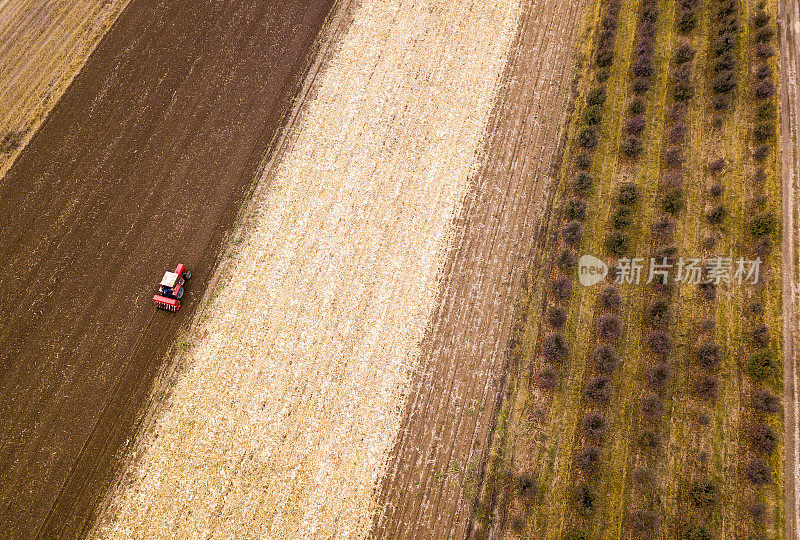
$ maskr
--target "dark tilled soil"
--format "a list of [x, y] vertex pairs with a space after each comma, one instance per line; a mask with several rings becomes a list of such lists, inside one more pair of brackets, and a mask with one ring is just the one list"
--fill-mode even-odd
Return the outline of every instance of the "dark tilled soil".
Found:
[[[96, 505], [111, 485], [122, 454], [135, 435], [138, 416], [167, 351], [181, 325], [191, 317], [216, 263], [224, 239], [276, 132], [280, 129], [313, 53], [315, 40], [334, 0], [283, 1], [197, 0], [192, 2], [133, 0], [0, 185], [0, 538], [75, 537], [86, 528]], [[183, 261], [194, 273], [181, 313], [155, 312], [150, 299], [163, 272]]]

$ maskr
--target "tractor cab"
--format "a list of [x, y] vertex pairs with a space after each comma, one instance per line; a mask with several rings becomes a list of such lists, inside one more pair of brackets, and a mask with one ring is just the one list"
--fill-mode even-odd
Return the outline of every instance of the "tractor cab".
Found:
[[174, 272], [166, 271], [158, 287], [158, 292], [153, 298], [154, 303], [157, 308], [172, 311], [178, 311], [180, 308], [180, 300], [184, 294], [184, 286], [187, 280], [191, 278], [191, 272], [187, 270], [183, 264], [179, 264], [176, 268]]

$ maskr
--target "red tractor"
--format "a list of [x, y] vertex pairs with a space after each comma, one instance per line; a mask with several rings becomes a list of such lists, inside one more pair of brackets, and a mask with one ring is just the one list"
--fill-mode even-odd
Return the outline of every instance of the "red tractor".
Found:
[[185, 268], [184, 264], [178, 264], [174, 272], [167, 271], [164, 276], [159, 285], [158, 292], [153, 298], [153, 302], [157, 308], [175, 312], [179, 310], [181, 306], [180, 300], [183, 296], [185, 282], [191, 278], [191, 272]]

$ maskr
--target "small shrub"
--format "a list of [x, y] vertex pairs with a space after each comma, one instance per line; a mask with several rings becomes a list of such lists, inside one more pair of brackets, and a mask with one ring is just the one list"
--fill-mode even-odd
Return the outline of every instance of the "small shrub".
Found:
[[750, 439], [752, 447], [756, 451], [770, 454], [774, 452], [777, 446], [777, 437], [773, 430], [766, 424], [761, 421], [750, 428]]
[[606, 68], [598, 69], [595, 74], [595, 78], [598, 83], [602, 85], [607, 81], [610, 76], [610, 70]]
[[575, 497], [579, 510], [584, 514], [590, 514], [594, 509], [596, 496], [589, 487], [585, 485], [580, 485], [576, 491]]
[[689, 82], [682, 81], [678, 81], [674, 86], [673, 91], [673, 98], [678, 102], [684, 102], [688, 101], [692, 99], [694, 95], [694, 89]]
[[753, 156], [758, 162], [763, 161], [767, 158], [771, 151], [771, 147], [767, 144], [763, 144], [758, 146], [754, 152]]
[[747, 511], [755, 523], [763, 524], [766, 518], [767, 507], [764, 503], [758, 502], [753, 502], [747, 506]]
[[696, 52], [694, 48], [688, 43], [684, 42], [676, 49], [675, 56], [675, 63], [680, 64], [690, 62], [694, 59]]
[[735, 47], [736, 43], [735, 36], [731, 35], [723, 35], [716, 39], [713, 45], [713, 50], [716, 55], [719, 56], [731, 51]]
[[[716, 297], [716, 292], [717, 288], [714, 283], [699, 283], [698, 289], [702, 298], [708, 301], [713, 301]], [[713, 249], [713, 245], [709, 245], [708, 249]]]
[[671, 168], [679, 167], [684, 163], [683, 149], [676, 147], [666, 149], [664, 156], [664, 161], [665, 165]]
[[583, 423], [584, 432], [585, 432], [587, 436], [597, 439], [601, 439], [604, 437], [606, 429], [606, 418], [601, 414], [597, 413], [593, 413], [586, 416]]
[[639, 446], [646, 450], [653, 450], [657, 448], [660, 444], [660, 439], [654, 432], [649, 430], [646, 430], [639, 434], [638, 441]]
[[662, 205], [664, 212], [672, 215], [676, 215], [682, 211], [685, 205], [682, 189], [678, 188], [679, 189], [673, 189], [665, 193]]
[[699, 364], [704, 368], [711, 369], [715, 368], [720, 362], [722, 358], [721, 348], [716, 344], [707, 342], [700, 345], [695, 353]]
[[606, 239], [606, 248], [612, 255], [620, 256], [624, 255], [628, 250], [630, 246], [630, 237], [625, 231], [615, 231]]
[[732, 92], [736, 87], [737, 82], [735, 72], [729, 71], [724, 71], [719, 73], [713, 78], [712, 89], [715, 93], [723, 94]]
[[710, 416], [706, 413], [701, 413], [698, 417], [697, 422], [702, 426], [706, 427], [710, 425], [711, 421]]
[[666, 356], [671, 351], [672, 345], [670, 338], [664, 333], [660, 331], [652, 331], [647, 339], [647, 344], [650, 350], [655, 354], [662, 356]]
[[767, 257], [771, 251], [772, 245], [769, 237], [762, 237], [756, 241], [754, 248], [755, 254], [763, 259]]
[[[669, 305], [666, 301], [659, 300], [652, 303], [648, 309], [648, 315], [651, 322], [655, 325], [660, 326], [668, 324], [670, 312]], [[662, 259], [657, 259], [658, 262], [662, 262]]]
[[696, 28], [697, 24], [697, 18], [694, 12], [690, 11], [682, 11], [678, 16], [677, 22], [679, 31], [684, 35], [689, 33]]
[[675, 231], [676, 223], [674, 219], [668, 216], [662, 216], [653, 223], [653, 234], [659, 239], [663, 240], [671, 238]]
[[759, 105], [756, 115], [759, 120], [765, 122], [774, 122], [776, 118], [776, 104], [772, 101], [767, 101]]
[[610, 379], [604, 375], [593, 379], [587, 384], [586, 395], [588, 399], [596, 403], [603, 404], [607, 404], [610, 399], [611, 389]]
[[713, 71], [716, 73], [731, 72], [735, 69], [736, 65], [736, 59], [734, 55], [728, 53], [719, 57], [714, 61], [713, 66]]
[[738, 33], [739, 29], [739, 23], [737, 17], [729, 17], [721, 19], [718, 23], [717, 35], [722, 36], [731, 36], [735, 38]]
[[757, 69], [755, 74], [758, 81], [766, 79], [772, 79], [773, 75], [773, 69], [767, 65], [762, 65]]
[[632, 477], [636, 485], [646, 487], [651, 485], [653, 480], [653, 476], [651, 472], [647, 469], [641, 466], [634, 468], [632, 473]]
[[713, 198], [717, 198], [721, 197], [724, 193], [724, 185], [719, 183], [712, 185], [709, 189], [709, 196]]
[[754, 344], [760, 347], [765, 347], [769, 345], [770, 339], [769, 329], [766, 324], [763, 323], [756, 326], [752, 332], [752, 339]]
[[718, 488], [714, 483], [698, 480], [693, 483], [689, 491], [689, 496], [692, 503], [695, 507], [702, 508], [707, 508], [712, 506], [716, 503], [718, 494]]
[[628, 112], [631, 115], [639, 115], [645, 113], [646, 109], [646, 105], [644, 99], [636, 97], [629, 103]]
[[754, 40], [758, 43], [766, 43], [771, 41], [775, 35], [773, 28], [765, 27], [760, 29], [755, 33]]
[[599, 138], [597, 130], [595, 127], [585, 127], [580, 133], [578, 138], [578, 142], [581, 147], [587, 149], [592, 149], [596, 147], [599, 141]]
[[649, 386], [656, 389], [661, 388], [664, 386], [669, 378], [670, 372], [668, 364], [662, 362], [649, 369], [647, 373], [647, 381]]
[[566, 278], [561, 278], [552, 282], [550, 286], [550, 290], [553, 297], [560, 302], [565, 302], [572, 296], [573, 285], [572, 281]]
[[765, 26], [770, 22], [770, 17], [765, 11], [761, 10], [756, 12], [756, 14], [753, 18], [753, 26], [756, 28], [760, 28]]
[[655, 257], [658, 261], [662, 261], [666, 259], [668, 263], [673, 264], [675, 263], [678, 251], [676, 246], [672, 245], [667, 245], [659, 248], [656, 253]]
[[757, 238], [770, 235], [775, 232], [777, 225], [776, 220], [773, 214], [766, 212], [757, 215], [752, 218], [749, 224], [750, 233]]
[[591, 192], [594, 182], [592, 176], [585, 172], [580, 172], [573, 181], [572, 187], [574, 192], [578, 195], [584, 196]]
[[547, 321], [548, 325], [554, 328], [558, 329], [562, 328], [565, 324], [567, 319], [567, 315], [565, 310], [560, 307], [550, 307], [548, 311], [547, 317]]
[[704, 318], [698, 325], [700, 331], [705, 332], [713, 332], [716, 327], [716, 323], [714, 319], [708, 318]]
[[557, 266], [564, 272], [568, 272], [575, 269], [577, 265], [577, 255], [573, 251], [566, 247], [558, 256], [556, 262]]
[[658, 395], [653, 393], [646, 396], [641, 400], [641, 410], [644, 415], [653, 420], [660, 418], [665, 411], [663, 401]]
[[515, 485], [518, 497], [524, 500], [532, 499], [538, 493], [538, 487], [536, 481], [531, 475], [525, 473], [516, 478]]
[[752, 401], [753, 408], [759, 412], [770, 414], [777, 414], [780, 410], [780, 403], [777, 397], [767, 390], [757, 390], [753, 396]]
[[712, 108], [716, 111], [727, 111], [730, 106], [730, 100], [729, 96], [722, 94], [717, 94], [712, 99]]
[[576, 463], [583, 473], [589, 476], [596, 474], [600, 468], [600, 455], [601, 453], [599, 448], [595, 446], [587, 446], [579, 451], [576, 457]]
[[754, 92], [757, 98], [761, 99], [765, 99], [774, 96], [776, 91], [774, 83], [769, 79], [765, 79], [760, 81], [755, 85]]
[[610, 311], [614, 311], [620, 308], [622, 304], [622, 300], [618, 288], [612, 285], [604, 288], [600, 295], [600, 304], [603, 309]]
[[612, 373], [619, 364], [620, 360], [614, 350], [610, 345], [605, 344], [597, 347], [594, 354], [594, 359], [596, 368], [599, 373], [608, 374]]
[[614, 54], [613, 45], [608, 45], [602, 44], [598, 49], [596, 53], [595, 60], [596, 65], [600, 68], [605, 68], [611, 65], [614, 58]]
[[763, 349], [753, 353], [748, 364], [748, 374], [754, 379], [762, 381], [770, 378], [775, 372], [777, 367], [775, 363], [772, 351], [768, 349]]
[[643, 55], [636, 59], [633, 64], [631, 68], [632, 73], [638, 77], [643, 77], [648, 78], [653, 76], [654, 70], [652, 59], [647, 56]]
[[772, 482], [772, 477], [770, 469], [764, 459], [760, 458], [756, 458], [749, 462], [745, 469], [746, 476], [750, 482], [756, 485], [765, 485]]
[[717, 244], [717, 239], [711, 236], [704, 238], [701, 242], [701, 246], [704, 250], [709, 251], [713, 251]]
[[699, 523], [695, 523], [688, 527], [684, 535], [685, 540], [712, 540], [712, 537], [704, 525]]
[[708, 168], [710, 173], [715, 175], [720, 173], [725, 169], [726, 165], [724, 158], [720, 158], [714, 160], [709, 163]]
[[763, 304], [758, 300], [753, 300], [748, 306], [748, 310], [749, 310], [751, 314], [757, 315], [762, 313], [763, 311]]
[[587, 104], [590, 106], [604, 106], [606, 99], [606, 91], [604, 86], [600, 86], [592, 89], [587, 97]]
[[630, 207], [621, 206], [612, 214], [611, 219], [611, 223], [614, 229], [624, 229], [631, 225], [633, 221], [632, 211]]
[[560, 334], [549, 334], [544, 340], [542, 346], [542, 352], [544, 357], [549, 361], [559, 363], [568, 358], [569, 352], [564, 337]]
[[587, 126], [594, 126], [598, 124], [602, 121], [602, 109], [598, 106], [592, 106], [585, 109], [583, 115], [583, 124]]
[[577, 529], [573, 529], [568, 532], [565, 536], [565, 540], [589, 540], [589, 535], [585, 531]]
[[756, 46], [756, 56], [763, 60], [770, 58], [774, 55], [774, 51], [770, 44], [766, 43], [758, 43]]
[[655, 531], [657, 524], [657, 519], [655, 514], [649, 510], [640, 509], [631, 512], [630, 517], [630, 526], [632, 530], [635, 533], [641, 536], [650, 536]]
[[670, 129], [667, 136], [668, 141], [673, 144], [680, 144], [684, 141], [686, 133], [686, 127], [683, 122], [679, 122]]
[[694, 390], [698, 397], [705, 400], [715, 400], [718, 393], [718, 382], [716, 378], [711, 376], [702, 376], [694, 381]]
[[583, 235], [583, 224], [579, 221], [575, 220], [570, 222], [562, 228], [562, 237], [565, 243], [571, 246], [577, 246], [581, 242]]
[[683, 121], [685, 119], [688, 107], [686, 103], [675, 103], [668, 112], [668, 117], [670, 121], [674, 123]]
[[639, 157], [642, 153], [644, 149], [642, 141], [638, 137], [632, 136], [628, 136], [623, 142], [621, 146], [621, 150], [624, 155], [629, 158], [635, 158]]
[[753, 134], [756, 141], [761, 143], [766, 142], [772, 139], [775, 135], [775, 128], [774, 124], [770, 124], [764, 123], [756, 126], [753, 131]]
[[637, 186], [632, 183], [626, 183], [621, 185], [618, 194], [617, 201], [620, 205], [627, 206], [631, 206], [635, 205], [639, 198], [639, 191]]
[[585, 152], [581, 152], [576, 158], [576, 166], [579, 170], [586, 171], [591, 167], [592, 163], [592, 156]]
[[584, 221], [586, 216], [587, 204], [585, 200], [576, 198], [568, 201], [566, 205], [564, 215], [567, 220], [574, 221]]
[[649, 78], [641, 77], [636, 77], [632, 83], [632, 89], [635, 94], [639, 96], [643, 95], [648, 92], [652, 84]]
[[598, 323], [598, 329], [601, 339], [608, 341], [618, 340], [621, 335], [622, 329], [621, 319], [618, 316], [607, 313], [600, 316]]
[[535, 378], [535, 385], [544, 390], [552, 390], [558, 385], [558, 374], [556, 370], [548, 366], [538, 372]]
[[626, 125], [626, 129], [629, 135], [635, 136], [639, 136], [644, 132], [646, 125], [646, 120], [643, 114], [637, 114], [627, 119]]
[[718, 225], [722, 223], [727, 215], [727, 211], [723, 205], [717, 205], [709, 209], [706, 213], [706, 218], [709, 223], [713, 225]]

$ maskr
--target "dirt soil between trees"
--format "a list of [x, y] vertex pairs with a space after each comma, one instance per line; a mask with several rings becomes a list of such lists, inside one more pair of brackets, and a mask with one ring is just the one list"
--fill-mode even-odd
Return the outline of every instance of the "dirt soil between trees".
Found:
[[784, 346], [785, 425], [786, 429], [785, 454], [785, 506], [787, 510], [785, 529], [785, 539], [798, 539], [800, 523], [800, 459], [798, 415], [798, 352], [800, 348], [800, 280], [798, 276], [798, 260], [800, 245], [800, 224], [797, 219], [800, 206], [800, 188], [798, 176], [800, 172], [800, 154], [798, 150], [798, 133], [800, 126], [800, 92], [797, 85], [800, 72], [800, 7], [797, 2], [783, 0], [780, 4], [780, 44], [782, 83], [781, 110], [781, 144], [784, 212], [783, 221]]
[[[0, 184], [0, 467], [0, 538], [75, 537], [88, 525], [96, 504], [112, 481], [119, 458], [133, 438], [141, 408], [167, 350], [184, 322], [189, 320], [214, 269], [222, 243], [293, 100], [333, 0], [246, 2], [241, 0], [181, 2], [136, 0], [131, 2]], [[150, 296], [164, 271], [183, 261], [194, 273], [182, 311], [175, 315], [153, 310]]]

